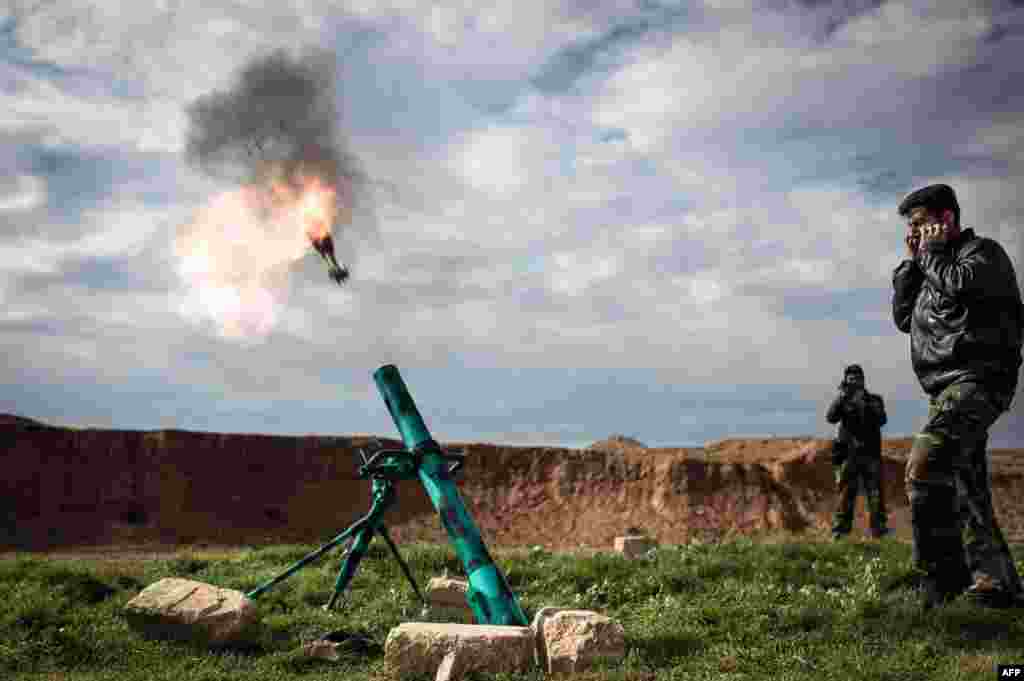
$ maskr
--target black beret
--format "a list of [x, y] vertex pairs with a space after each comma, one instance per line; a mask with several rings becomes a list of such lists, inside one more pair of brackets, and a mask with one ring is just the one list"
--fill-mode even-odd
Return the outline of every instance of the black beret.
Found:
[[862, 376], [864, 373], [862, 367], [858, 364], [852, 364], [847, 366], [843, 374], [858, 374]]
[[899, 205], [898, 212], [900, 216], [906, 216], [914, 209], [918, 207], [924, 207], [930, 210], [953, 210], [959, 213], [959, 207], [954, 190], [947, 184], [933, 184], [914, 191], [907, 195]]

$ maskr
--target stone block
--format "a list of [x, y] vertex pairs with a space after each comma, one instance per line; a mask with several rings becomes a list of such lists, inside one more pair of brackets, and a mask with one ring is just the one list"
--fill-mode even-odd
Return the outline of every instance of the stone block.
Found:
[[408, 622], [399, 625], [390, 631], [385, 644], [385, 661], [389, 674], [398, 679], [410, 674], [433, 675], [443, 681], [452, 681], [470, 672], [493, 674], [502, 673], [522, 673], [531, 669], [534, 661], [534, 640], [531, 627], [445, 623]]
[[467, 581], [444, 577], [438, 577], [430, 579], [425, 592], [425, 596], [430, 606], [457, 607], [470, 608], [467, 600], [468, 586]]
[[341, 656], [338, 651], [340, 643], [324, 640], [315, 640], [302, 646], [300, 650], [302, 654], [310, 657], [334, 661], [339, 660]]
[[166, 578], [153, 583], [125, 605], [124, 612], [131, 626], [149, 636], [189, 640], [213, 646], [226, 646], [243, 641], [250, 628], [258, 622], [258, 613], [252, 601], [239, 591], [220, 588], [200, 582], [178, 578]]
[[467, 600], [468, 586], [467, 581], [444, 577], [438, 577], [430, 580], [425, 591], [425, 596], [428, 608], [425, 618], [432, 622], [442, 622], [471, 624], [475, 622], [475, 616]]
[[592, 611], [580, 610], [560, 610], [543, 619], [540, 623], [543, 641], [543, 652], [538, 652], [538, 657], [546, 660], [546, 672], [553, 673], [580, 672], [592, 667], [596, 662], [621, 661], [625, 656], [625, 633], [622, 625], [608, 617]]
[[644, 535], [626, 535], [615, 538], [614, 543], [615, 551], [627, 558], [635, 558], [643, 556], [657, 545], [651, 539]]

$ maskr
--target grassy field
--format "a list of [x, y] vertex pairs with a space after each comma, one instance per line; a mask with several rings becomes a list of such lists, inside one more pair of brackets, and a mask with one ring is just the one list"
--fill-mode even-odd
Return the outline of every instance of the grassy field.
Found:
[[[898, 541], [841, 543], [809, 542], [771, 543], [740, 539], [662, 547], [651, 560], [628, 561], [608, 553], [585, 556], [522, 551], [496, 554], [529, 617], [545, 604], [599, 610], [621, 621], [627, 633], [627, 657], [623, 665], [583, 676], [590, 679], [846, 679], [895, 681], [901, 679], [993, 679], [995, 663], [1024, 662], [1024, 612], [985, 610], [960, 601], [923, 614], [907, 581], [909, 546]], [[383, 546], [376, 545], [360, 567], [341, 610], [330, 615], [319, 608], [331, 593], [338, 564], [333, 552], [258, 599], [264, 626], [252, 644], [244, 650], [213, 652], [171, 642], [146, 640], [128, 627], [121, 607], [145, 586], [165, 576], [189, 577], [245, 592], [316, 547], [292, 546], [216, 552], [182, 551], [170, 558], [146, 560], [47, 559], [21, 555], [0, 561], [0, 679], [184, 681], [310, 679], [379, 679], [383, 672], [383, 644], [390, 628], [405, 620], [416, 620], [419, 609], [406, 582]], [[296, 653], [302, 643], [339, 629], [371, 641], [337, 663], [307, 658]], [[421, 584], [446, 569], [454, 576], [462, 570], [448, 546], [403, 546], [403, 553]], [[512, 678], [539, 679], [537, 674]]]

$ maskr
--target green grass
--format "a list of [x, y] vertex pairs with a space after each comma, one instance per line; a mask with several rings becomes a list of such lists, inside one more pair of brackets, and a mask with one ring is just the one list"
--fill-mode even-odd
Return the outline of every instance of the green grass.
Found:
[[[662, 547], [652, 560], [628, 561], [614, 555], [574, 556], [539, 551], [496, 554], [528, 617], [545, 604], [598, 610], [622, 622], [627, 634], [627, 658], [621, 666], [584, 675], [591, 679], [847, 679], [893, 681], [904, 679], [993, 679], [995, 663], [1024, 662], [1024, 612], [986, 610], [958, 601], [925, 615], [903, 577], [909, 569], [909, 546], [895, 541], [832, 543], [764, 543], [740, 539]], [[53, 560], [20, 555], [0, 563], [0, 679], [185, 681], [311, 679], [377, 679], [383, 673], [383, 647], [388, 631], [398, 623], [417, 619], [418, 607], [400, 571], [383, 546], [375, 545], [360, 567], [341, 610], [328, 615], [319, 608], [330, 595], [338, 567], [337, 552], [329, 554], [257, 599], [264, 625], [247, 648], [214, 652], [179, 643], [146, 639], [128, 627], [121, 607], [145, 586], [165, 576], [182, 576], [246, 592], [316, 547], [290, 546], [209, 553], [186, 550], [167, 560]], [[295, 653], [302, 643], [338, 629], [371, 639], [369, 648], [347, 654], [341, 662], [314, 660]], [[403, 546], [403, 553], [421, 584], [445, 570], [456, 576], [462, 568], [448, 546]], [[536, 673], [510, 679], [541, 679]]]

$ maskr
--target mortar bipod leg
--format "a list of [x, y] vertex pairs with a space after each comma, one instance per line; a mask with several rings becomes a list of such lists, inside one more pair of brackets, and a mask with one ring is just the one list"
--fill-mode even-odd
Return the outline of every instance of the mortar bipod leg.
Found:
[[357, 533], [347, 553], [337, 578], [334, 590], [329, 600], [322, 608], [326, 611], [332, 610], [339, 596], [347, 587], [354, 576], [360, 562], [367, 552], [374, 533], [372, 525], [368, 523]]
[[365, 526], [365, 519], [361, 519], [329, 542], [299, 560], [280, 574], [245, 594], [248, 598], [255, 599], [270, 588], [291, 576], [306, 565], [314, 561], [331, 549], [349, 539], [354, 532], [358, 532], [360, 528]]
[[387, 544], [420, 601], [425, 606], [427, 606], [427, 602], [420, 590], [414, 578], [408, 565], [401, 556], [396, 545], [388, 533], [386, 526], [382, 524], [377, 527], [377, 531], [383, 538]]

